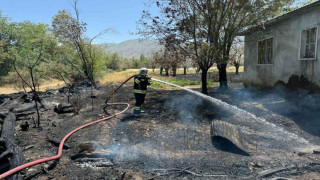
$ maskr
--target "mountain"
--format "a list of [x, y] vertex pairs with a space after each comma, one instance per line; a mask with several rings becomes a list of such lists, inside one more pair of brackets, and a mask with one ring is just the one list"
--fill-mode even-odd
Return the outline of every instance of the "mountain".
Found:
[[145, 40], [136, 39], [132, 39], [134, 40], [129, 40], [116, 44], [118, 43], [104, 43], [99, 45], [104, 48], [108, 53], [115, 53], [115, 52], [119, 53], [122, 57], [126, 58], [130, 58], [134, 57], [135, 58], [139, 58], [141, 54], [143, 54], [148, 57], [151, 57], [153, 53], [157, 52], [162, 49], [162, 47], [157, 41], [153, 40], [143, 39]]

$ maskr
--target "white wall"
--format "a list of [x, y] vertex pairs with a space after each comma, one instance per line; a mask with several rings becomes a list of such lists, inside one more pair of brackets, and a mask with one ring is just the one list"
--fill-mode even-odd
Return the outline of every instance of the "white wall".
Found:
[[[295, 15], [274, 25], [267, 27], [265, 31], [254, 33], [245, 37], [244, 64], [245, 67], [244, 78], [245, 83], [263, 86], [273, 86], [276, 82], [280, 80], [286, 83], [291, 75], [304, 75], [311, 81], [319, 85], [320, 85], [320, 62], [319, 64], [320, 52], [319, 50], [320, 46], [319, 30], [320, 26], [320, 7], [318, 6], [299, 15]], [[300, 35], [302, 30], [313, 27], [314, 26], [318, 26], [317, 51], [316, 60], [299, 60], [300, 42]], [[258, 40], [273, 37], [273, 64], [267, 65], [258, 64]]]

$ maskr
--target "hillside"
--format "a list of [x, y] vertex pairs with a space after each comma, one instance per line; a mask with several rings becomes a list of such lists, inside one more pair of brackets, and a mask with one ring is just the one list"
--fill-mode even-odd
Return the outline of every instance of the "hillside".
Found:
[[127, 58], [135, 57], [136, 58], [140, 57], [141, 54], [143, 54], [147, 56], [152, 56], [153, 53], [158, 51], [161, 49], [161, 45], [154, 40], [145, 40], [136, 39], [132, 40], [128, 40], [117, 44], [118, 43], [105, 43], [100, 45], [104, 48], [105, 48], [108, 53], [113, 53], [118, 52], [122, 57]]

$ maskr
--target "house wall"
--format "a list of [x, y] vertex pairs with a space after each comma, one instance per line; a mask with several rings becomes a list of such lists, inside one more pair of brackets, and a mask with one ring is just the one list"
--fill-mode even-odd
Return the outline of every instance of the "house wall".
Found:
[[[246, 84], [250, 84], [262, 86], [273, 86], [276, 82], [280, 80], [287, 83], [291, 75], [302, 75], [307, 76], [308, 80], [320, 85], [320, 65], [319, 61], [320, 55], [319, 33], [320, 23], [320, 8], [318, 5], [317, 7], [302, 13], [294, 15], [288, 19], [284, 20], [266, 28], [265, 31], [258, 32], [245, 36], [244, 61], [244, 81]], [[300, 40], [301, 31], [315, 26], [319, 27], [318, 28], [316, 60], [299, 60]], [[269, 38], [273, 36], [273, 64], [258, 64], [258, 41], [264, 39]]]

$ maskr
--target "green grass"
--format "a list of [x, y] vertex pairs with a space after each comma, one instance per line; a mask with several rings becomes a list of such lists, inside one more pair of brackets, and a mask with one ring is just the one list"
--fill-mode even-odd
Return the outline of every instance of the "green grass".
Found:
[[[168, 80], [166, 81], [180, 86], [188, 86], [201, 85], [201, 81], [194, 81], [188, 80], [182, 79], [184, 80]], [[151, 87], [156, 88], [161, 88], [165, 86], [165, 84], [155, 81], [152, 81], [152, 83]], [[207, 81], [208, 85], [209, 86], [213, 86], [214, 84], [213, 82], [209, 81], [208, 82]]]
[[160, 88], [164, 87], [164, 84], [156, 81], [152, 81], [151, 86], [153, 88]]

